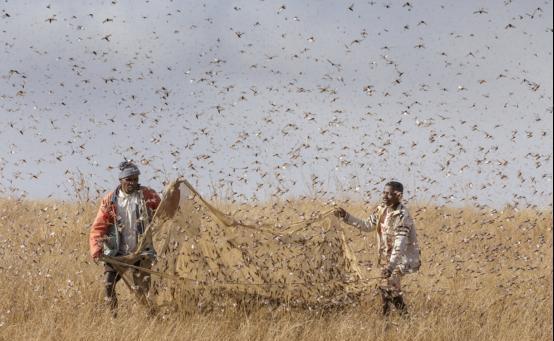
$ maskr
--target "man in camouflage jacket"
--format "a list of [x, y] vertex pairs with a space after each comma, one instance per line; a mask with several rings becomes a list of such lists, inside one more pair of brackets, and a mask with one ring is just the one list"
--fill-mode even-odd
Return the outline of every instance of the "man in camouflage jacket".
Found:
[[401, 279], [404, 274], [418, 271], [420, 266], [420, 251], [417, 241], [415, 225], [407, 208], [400, 203], [403, 192], [403, 184], [392, 180], [385, 185], [382, 196], [384, 202], [365, 220], [359, 219], [351, 215], [342, 208], [337, 208], [334, 214], [346, 223], [364, 231], [370, 232], [376, 229], [378, 234], [379, 266], [381, 266], [383, 279], [380, 285], [380, 289], [383, 302], [383, 314], [388, 315], [392, 304], [403, 314], [408, 313], [401, 289]]

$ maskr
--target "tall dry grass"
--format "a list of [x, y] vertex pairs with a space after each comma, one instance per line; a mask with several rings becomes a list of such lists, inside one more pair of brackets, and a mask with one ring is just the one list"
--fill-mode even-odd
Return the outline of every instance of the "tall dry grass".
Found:
[[[24, 339], [145, 340], [161, 339], [194, 340], [244, 339], [249, 340], [344, 340], [552, 340], [552, 211], [526, 211], [465, 208], [411, 207], [416, 220], [423, 257], [423, 265], [420, 273], [405, 277], [404, 286], [410, 313], [407, 319], [394, 314], [385, 320], [380, 316], [380, 300], [374, 289], [370, 289], [359, 304], [337, 311], [314, 311], [286, 308], [229, 308], [208, 313], [173, 312], [150, 317], [135, 302], [122, 283], [118, 285], [121, 305], [119, 317], [114, 320], [102, 305], [102, 267], [93, 263], [88, 256], [88, 229], [97, 208], [90, 204], [68, 204], [51, 202], [0, 200], [0, 340]], [[368, 277], [377, 275], [379, 270], [372, 266], [376, 255], [374, 234], [362, 233], [347, 227], [351, 245]], [[252, 207], [248, 210], [251, 216], [269, 216], [275, 211], [296, 216], [301, 212], [309, 213], [322, 208], [322, 203], [306, 200], [300, 202]], [[348, 204], [347, 208], [361, 216], [364, 208], [359, 204]]]

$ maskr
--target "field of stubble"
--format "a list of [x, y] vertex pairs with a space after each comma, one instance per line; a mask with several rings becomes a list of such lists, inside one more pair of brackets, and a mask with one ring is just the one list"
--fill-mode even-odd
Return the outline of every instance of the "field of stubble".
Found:
[[[118, 285], [121, 310], [116, 320], [102, 307], [102, 267], [91, 262], [88, 253], [88, 229], [96, 210], [96, 206], [47, 202], [20, 202], [0, 199], [0, 340], [125, 340], [224, 340], [523, 340], [552, 340], [553, 325], [552, 314], [552, 210], [499, 210], [468, 208], [446, 208], [410, 206], [416, 222], [423, 259], [421, 272], [404, 278], [404, 289], [410, 312], [408, 319], [394, 314], [385, 321], [380, 314], [380, 299], [371, 288], [359, 304], [336, 311], [314, 311], [286, 308], [254, 308], [247, 311], [237, 308], [205, 313], [176, 312], [150, 317], [136, 304], [123, 284]], [[359, 232], [347, 227], [350, 244], [367, 276], [377, 276], [378, 270], [370, 266], [376, 259], [375, 235]], [[311, 212], [324, 207], [312, 201], [300, 201], [284, 209]], [[364, 211], [361, 204], [345, 206], [357, 215]]]

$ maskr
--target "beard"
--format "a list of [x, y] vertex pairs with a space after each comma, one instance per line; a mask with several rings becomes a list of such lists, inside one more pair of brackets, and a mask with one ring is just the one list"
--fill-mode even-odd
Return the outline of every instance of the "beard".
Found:
[[134, 185], [129, 185], [125, 186], [121, 189], [125, 190], [123, 191], [129, 194], [134, 193], [140, 189], [140, 185], [138, 184]]

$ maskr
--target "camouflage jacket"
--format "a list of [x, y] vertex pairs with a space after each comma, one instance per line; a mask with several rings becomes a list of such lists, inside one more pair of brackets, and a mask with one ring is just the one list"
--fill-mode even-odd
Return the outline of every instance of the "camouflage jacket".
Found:
[[417, 240], [416, 233], [416, 229], [412, 218], [407, 208], [400, 203], [396, 210], [388, 213], [385, 206], [378, 206], [376, 210], [366, 219], [359, 219], [349, 214], [345, 217], [344, 222], [366, 232], [377, 230], [377, 238], [379, 253], [379, 265], [387, 267], [391, 271], [397, 268], [403, 273], [408, 273], [418, 271], [420, 266], [420, 251]]

